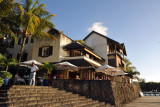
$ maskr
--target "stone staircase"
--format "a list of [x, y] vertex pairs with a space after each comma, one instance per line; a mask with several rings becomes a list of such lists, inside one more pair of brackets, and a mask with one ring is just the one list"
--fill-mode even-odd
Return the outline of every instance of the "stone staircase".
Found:
[[15, 85], [11, 86], [13, 87], [4, 88], [4, 87], [0, 89], [0, 107], [110, 107], [109, 105], [104, 103], [105, 102], [101, 102], [94, 100], [90, 99], [92, 98], [87, 98], [84, 96], [79, 96], [78, 94], [74, 94], [70, 92], [67, 92], [63, 90], [58, 90], [58, 88], [55, 88], [43, 86], [29, 86]]

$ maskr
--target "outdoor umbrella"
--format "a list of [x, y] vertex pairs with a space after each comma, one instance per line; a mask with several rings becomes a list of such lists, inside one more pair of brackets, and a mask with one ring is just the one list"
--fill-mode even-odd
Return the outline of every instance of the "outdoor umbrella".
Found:
[[54, 65], [56, 65], [58, 69], [67, 70], [73, 70], [78, 69], [78, 67], [66, 61], [67, 62], [61, 62]]
[[114, 74], [114, 76], [123, 75], [127, 75], [129, 73], [122, 72], [124, 73]]
[[[73, 70], [78, 69], [78, 67], [66, 61], [67, 62], [62, 62], [55, 64], [58, 69], [65, 70], [65, 71], [69, 70]], [[67, 74], [67, 79], [68, 77], [68, 72]]]
[[116, 75], [123, 74], [125, 72], [121, 70], [116, 69], [118, 70], [114, 70], [110, 72], [111, 74], [109, 75]]
[[32, 65], [30, 64], [35, 63], [37, 65], [43, 65], [41, 63], [35, 60], [28, 60], [30, 61], [21, 62], [22, 65]]
[[112, 75], [112, 71], [116, 71], [118, 69], [109, 65], [105, 65], [103, 66], [99, 67], [101, 68], [96, 69], [96, 72], [99, 72], [104, 73], [108, 75]]

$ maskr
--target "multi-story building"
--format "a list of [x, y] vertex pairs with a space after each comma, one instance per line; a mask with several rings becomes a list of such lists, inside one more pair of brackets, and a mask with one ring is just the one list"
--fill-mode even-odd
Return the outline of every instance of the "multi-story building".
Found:
[[86, 45], [91, 46], [89, 47], [93, 48], [93, 52], [94, 52], [100, 56], [105, 59], [105, 62], [102, 62], [102, 64], [106, 64], [119, 68], [123, 66], [124, 68], [125, 66], [124, 56], [126, 56], [127, 55], [124, 43], [120, 43], [116, 41], [101, 34], [94, 31], [91, 32], [91, 33], [84, 38], [84, 40], [86, 43]]
[[[124, 61], [123, 56], [126, 55], [125, 45], [120, 43], [105, 36], [94, 31], [84, 38], [85, 44], [83, 44], [79, 42], [74, 41], [70, 38], [63, 34], [59, 33], [57, 29], [51, 28], [53, 29], [46, 29], [45, 31], [55, 36], [57, 38], [55, 39], [35, 39], [31, 38], [31, 37], [27, 38], [26, 43], [24, 48], [24, 52], [21, 61], [25, 61], [33, 59], [38, 61], [42, 63], [46, 62], [46, 61], [50, 63], [55, 63], [60, 62], [67, 61], [77, 66], [80, 69], [76, 72], [71, 72], [69, 73], [70, 77], [74, 77], [77, 73], [81, 74], [80, 77], [82, 79], [92, 79], [96, 76], [94, 76], [95, 68], [97, 68], [105, 64], [109, 64], [110, 65], [118, 68], [121, 66], [125, 66], [125, 62]], [[16, 42], [11, 50], [10, 48], [10, 54], [11, 54], [13, 58], [15, 58], [19, 59], [19, 55], [21, 47], [22, 42], [22, 38], [18, 38], [18, 45]], [[67, 79], [68, 72], [64, 72], [63, 74]]]

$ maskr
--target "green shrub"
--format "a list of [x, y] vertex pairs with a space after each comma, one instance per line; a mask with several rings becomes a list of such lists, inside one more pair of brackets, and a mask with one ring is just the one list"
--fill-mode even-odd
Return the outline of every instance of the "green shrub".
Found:
[[3, 85], [4, 81], [4, 79], [2, 78], [0, 78], [0, 87]]
[[5, 78], [11, 79], [12, 78], [12, 74], [10, 72], [4, 71], [0, 71], [0, 77], [4, 79]]

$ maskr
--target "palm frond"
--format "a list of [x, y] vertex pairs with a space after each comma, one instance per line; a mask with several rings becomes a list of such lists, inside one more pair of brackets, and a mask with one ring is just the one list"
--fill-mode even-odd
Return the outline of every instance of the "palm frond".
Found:
[[33, 3], [33, 1], [31, 0], [25, 0], [25, 6], [24, 4], [25, 8], [25, 9], [27, 12], [30, 11], [31, 6]]
[[30, 11], [32, 14], [32, 12], [36, 6], [38, 3], [39, 5], [39, 0], [36, 0], [36, 1]]

